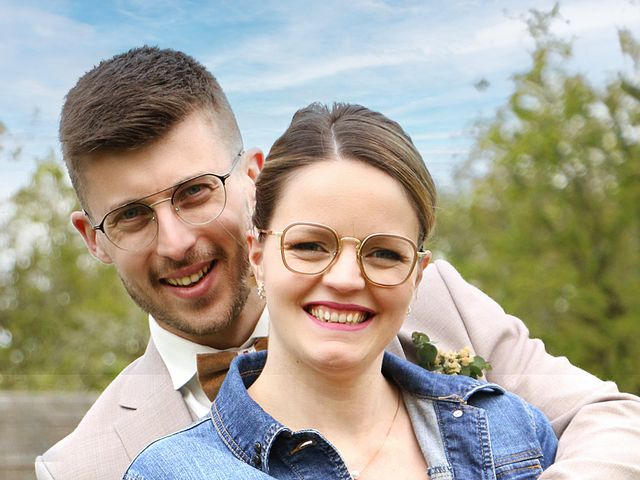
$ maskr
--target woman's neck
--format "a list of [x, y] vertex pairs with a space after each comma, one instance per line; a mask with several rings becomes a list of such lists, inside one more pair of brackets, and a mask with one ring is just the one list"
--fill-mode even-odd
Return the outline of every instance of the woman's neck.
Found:
[[395, 388], [381, 373], [382, 352], [374, 362], [344, 370], [326, 369], [320, 370], [280, 355], [278, 350], [270, 348], [265, 367], [260, 376], [249, 389], [250, 396], [268, 413], [282, 423], [293, 430], [312, 428], [318, 430], [332, 440], [349, 432], [349, 437], [370, 433], [372, 425], [378, 425], [380, 416], [396, 407], [398, 395]]
[[265, 367], [259, 377], [249, 389], [249, 394], [263, 409], [280, 422], [294, 431], [305, 429], [317, 429], [337, 450], [354, 478], [364, 479], [407, 478], [426, 478], [427, 465], [416, 440], [408, 413], [404, 405], [401, 391], [383, 376], [381, 370], [383, 354], [352, 369], [314, 368], [299, 361], [281, 356], [279, 347], [274, 349], [270, 339], [270, 348]]

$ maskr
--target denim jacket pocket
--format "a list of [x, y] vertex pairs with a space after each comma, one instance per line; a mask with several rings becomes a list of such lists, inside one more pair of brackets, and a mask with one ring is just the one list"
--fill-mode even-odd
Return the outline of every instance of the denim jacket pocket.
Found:
[[542, 457], [542, 451], [539, 449], [532, 449], [516, 454], [512, 454], [496, 458], [495, 461], [495, 471], [497, 480], [522, 480], [537, 479], [542, 473], [543, 469], [540, 460]]

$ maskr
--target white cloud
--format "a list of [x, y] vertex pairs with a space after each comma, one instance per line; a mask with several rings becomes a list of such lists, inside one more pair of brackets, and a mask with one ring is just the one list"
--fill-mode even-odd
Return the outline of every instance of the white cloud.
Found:
[[[76, 18], [98, 18], [78, 15], [85, 4], [75, 3], [2, 0], [0, 20], [0, 92], [0, 121], [7, 123], [15, 138], [24, 139], [37, 150], [47, 143], [55, 148], [57, 120], [64, 95], [82, 73], [102, 59], [137, 44], [154, 43], [185, 50], [203, 61], [219, 77], [237, 112], [246, 137], [257, 139], [266, 146], [280, 133], [296, 109], [309, 101], [338, 99], [359, 102], [382, 111], [412, 130], [425, 152], [446, 154], [442, 136], [457, 135], [480, 113], [492, 112], [509, 92], [509, 76], [528, 67], [527, 51], [531, 45], [523, 19], [530, 7], [549, 11], [555, 0], [455, 0], [370, 0], [301, 2], [294, 0], [245, 0], [185, 3], [177, 0], [118, 0], [94, 5], [111, 18], [82, 22]], [[616, 67], [614, 55], [616, 27], [626, 26], [640, 32], [640, 6], [638, 1], [564, 0], [560, 12], [569, 23], [557, 22], [556, 30], [563, 35], [576, 37], [576, 56], [589, 74]], [[472, 84], [486, 78], [491, 86], [479, 93]], [[36, 128], [30, 118], [35, 109], [40, 110]]]
[[561, 15], [568, 21], [558, 25], [558, 32], [581, 35], [590, 33], [595, 34], [594, 30], [614, 30], [622, 26], [634, 25], [640, 29], [640, 3], [632, 0], [614, 1], [582, 0], [568, 3], [561, 5]]

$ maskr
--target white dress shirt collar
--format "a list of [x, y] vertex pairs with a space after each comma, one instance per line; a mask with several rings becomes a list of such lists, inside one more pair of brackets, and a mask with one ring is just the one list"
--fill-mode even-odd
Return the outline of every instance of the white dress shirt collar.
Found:
[[[196, 356], [200, 353], [212, 353], [220, 351], [216, 349], [187, 340], [161, 327], [150, 314], [149, 317], [149, 325], [151, 337], [157, 349], [169, 372], [175, 390], [179, 390], [193, 378], [197, 372]], [[257, 337], [263, 337], [268, 335], [269, 316], [266, 307], [261, 315], [251, 336], [244, 344], [236, 348], [227, 349], [227, 351], [241, 351], [252, 345]]]

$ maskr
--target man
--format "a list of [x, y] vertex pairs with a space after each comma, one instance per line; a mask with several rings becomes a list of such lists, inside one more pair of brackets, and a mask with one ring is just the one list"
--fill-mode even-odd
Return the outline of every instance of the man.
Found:
[[[208, 411], [209, 402], [197, 381], [195, 354], [220, 349], [250, 349], [255, 338], [266, 334], [266, 313], [248, 274], [245, 239], [253, 197], [253, 183], [263, 164], [262, 152], [254, 148], [243, 152], [240, 134], [228, 102], [213, 76], [192, 58], [178, 52], [145, 47], [111, 58], [84, 75], [68, 95], [61, 115], [60, 136], [68, 171], [85, 212], [74, 212], [71, 220], [96, 258], [115, 267], [131, 297], [150, 315], [151, 338], [145, 354], [125, 369], [101, 395], [75, 431], [35, 461], [39, 479], [119, 479], [130, 461], [149, 441], [185, 426]], [[540, 341], [529, 339], [526, 328], [478, 290], [466, 283], [448, 263], [439, 261], [427, 269], [412, 312], [398, 339], [388, 349], [411, 357], [410, 333], [415, 330], [427, 332], [445, 348], [457, 349], [468, 344], [494, 366], [487, 379], [500, 383], [542, 409], [552, 422], [561, 442], [556, 462], [541, 478], [567, 479], [640, 477], [640, 400], [570, 365], [565, 359], [548, 356]]]

